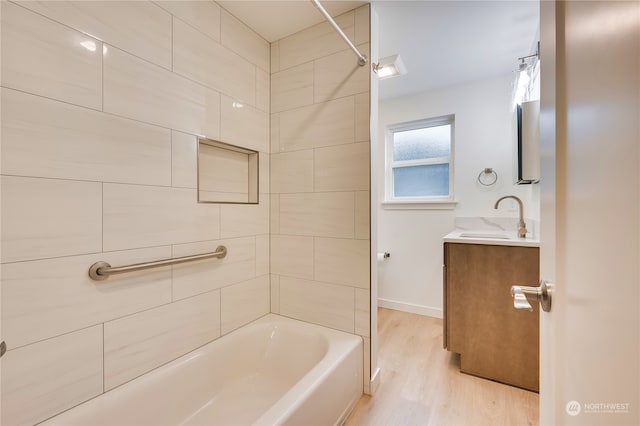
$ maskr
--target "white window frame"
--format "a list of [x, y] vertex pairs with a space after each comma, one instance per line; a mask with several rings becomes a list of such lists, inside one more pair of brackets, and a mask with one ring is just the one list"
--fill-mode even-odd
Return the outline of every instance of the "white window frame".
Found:
[[[454, 114], [395, 124], [387, 126], [385, 141], [385, 199], [382, 206], [387, 209], [454, 209], [456, 204], [454, 196], [454, 167], [455, 119]], [[393, 161], [393, 139], [394, 133], [438, 126], [450, 125], [451, 132], [450, 139], [450, 156], [420, 160]], [[449, 196], [396, 197], [393, 194], [393, 168], [435, 164], [449, 164]]]

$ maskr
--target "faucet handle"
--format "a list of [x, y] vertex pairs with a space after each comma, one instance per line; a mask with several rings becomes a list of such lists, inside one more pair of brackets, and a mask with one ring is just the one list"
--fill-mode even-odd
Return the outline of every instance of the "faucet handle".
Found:
[[518, 226], [518, 237], [521, 238], [526, 238], [527, 231], [526, 224], [524, 221], [525, 220], [520, 220]]

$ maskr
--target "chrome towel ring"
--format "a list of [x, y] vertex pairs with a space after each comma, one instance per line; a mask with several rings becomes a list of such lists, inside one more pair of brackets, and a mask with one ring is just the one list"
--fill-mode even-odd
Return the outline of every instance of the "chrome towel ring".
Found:
[[491, 186], [495, 184], [497, 182], [498, 178], [497, 172], [491, 168], [485, 168], [484, 170], [480, 172], [477, 179], [480, 184], [484, 186]]

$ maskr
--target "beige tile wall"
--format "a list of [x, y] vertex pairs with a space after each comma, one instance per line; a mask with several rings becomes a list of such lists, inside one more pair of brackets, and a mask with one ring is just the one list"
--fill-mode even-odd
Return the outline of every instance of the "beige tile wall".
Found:
[[[359, 67], [355, 56], [327, 23], [322, 23], [271, 44], [271, 249], [271, 311], [284, 315], [360, 335], [368, 341], [369, 335], [370, 307], [369, 98], [370, 67]], [[336, 21], [364, 53], [369, 57], [369, 5], [336, 17]], [[367, 348], [365, 379], [369, 377], [369, 352]]]
[[99, 40], [66, 27], [11, 3], [3, 2], [1, 23], [2, 31], [2, 82], [4, 86], [95, 109], [101, 109], [102, 101], [102, 55], [103, 45]]
[[[267, 313], [270, 308], [269, 191], [270, 45], [213, 1], [157, 2], [2, 2], [1, 159], [2, 251], [2, 336], [10, 349], [3, 358], [1, 424], [32, 425], [149, 371]], [[196, 134], [260, 151], [260, 204], [249, 206], [196, 203]], [[88, 266], [100, 259], [117, 265], [213, 251], [220, 243], [228, 247], [228, 257], [112, 277], [97, 283], [87, 277]]]
[[[326, 22], [269, 44], [213, 1], [155, 2], [26, 2], [2, 3], [2, 148], [1, 154], [2, 238], [2, 334], [10, 349], [3, 359], [2, 424], [34, 424], [151, 370], [270, 311], [369, 337], [369, 68], [358, 67], [355, 58]], [[197, 134], [260, 151], [260, 205], [196, 204]], [[228, 246], [228, 257], [115, 277], [99, 284], [90, 280], [85, 271], [97, 259], [120, 264], [212, 251], [220, 244]], [[369, 7], [365, 6], [337, 17], [338, 22], [364, 53], [369, 54]]]
[[100, 324], [71, 333], [58, 336], [26, 346], [13, 349], [5, 354], [2, 363], [2, 410], [3, 424], [10, 425], [32, 424], [38, 421], [98, 395], [103, 392], [103, 325]]
[[128, 381], [158, 366], [168, 362], [220, 336], [220, 290], [216, 290], [144, 311], [108, 322], [104, 324], [104, 363], [105, 391]]

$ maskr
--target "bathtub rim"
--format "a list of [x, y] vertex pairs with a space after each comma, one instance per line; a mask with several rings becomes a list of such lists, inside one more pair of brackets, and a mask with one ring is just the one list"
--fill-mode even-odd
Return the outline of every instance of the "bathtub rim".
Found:
[[[364, 340], [362, 336], [307, 322], [277, 314], [270, 313], [251, 323], [257, 323], [268, 318], [280, 318], [294, 321], [304, 327], [315, 328], [339, 340], [338, 344], [330, 345], [328, 351], [320, 361], [315, 365], [266, 412], [261, 417], [257, 419], [255, 424], [265, 425], [270, 424], [280, 424], [296, 410], [327, 378], [333, 370], [326, 367], [334, 367], [342, 362], [356, 350], [360, 349], [359, 354], [361, 361], [360, 366], [362, 371], [363, 365], [362, 361], [364, 348]], [[362, 374], [360, 374], [359, 383], [361, 392], [359, 397], [349, 403], [338, 419], [344, 420], [353, 409], [363, 391], [363, 385]], [[293, 404], [286, 404], [289, 395], [295, 395]], [[311, 377], [315, 378], [312, 383], [308, 383]], [[303, 388], [302, 392], [295, 393], [299, 388]]]
[[[253, 424], [280, 424], [288, 418], [323, 382], [331, 372], [328, 368], [336, 365], [343, 361], [355, 350], [359, 350], [360, 379], [359, 384], [360, 396], [362, 396], [363, 384], [362, 377], [364, 342], [362, 337], [358, 335], [278, 314], [274, 313], [268, 313], [182, 355], [147, 372], [83, 402], [67, 409], [38, 423], [43, 426], [64, 425], [66, 419], [73, 420], [76, 415], [82, 415], [82, 411], [91, 410], [90, 406], [103, 407], [117, 401], [118, 393], [135, 393], [135, 388], [153, 380], [169, 374], [170, 369], [198, 358], [217, 345], [226, 337], [234, 336], [238, 338], [244, 334], [250, 333], [252, 326], [264, 324], [286, 324], [307, 329], [311, 329], [328, 338], [329, 342], [327, 351], [318, 362], [309, 369], [294, 385], [289, 388], [264, 412], [257, 417]], [[351, 401], [340, 416], [339, 421], [344, 421], [355, 406], [359, 398]], [[291, 399], [293, 403], [287, 403], [286, 399]], [[297, 393], [297, 397], [290, 398]]]

